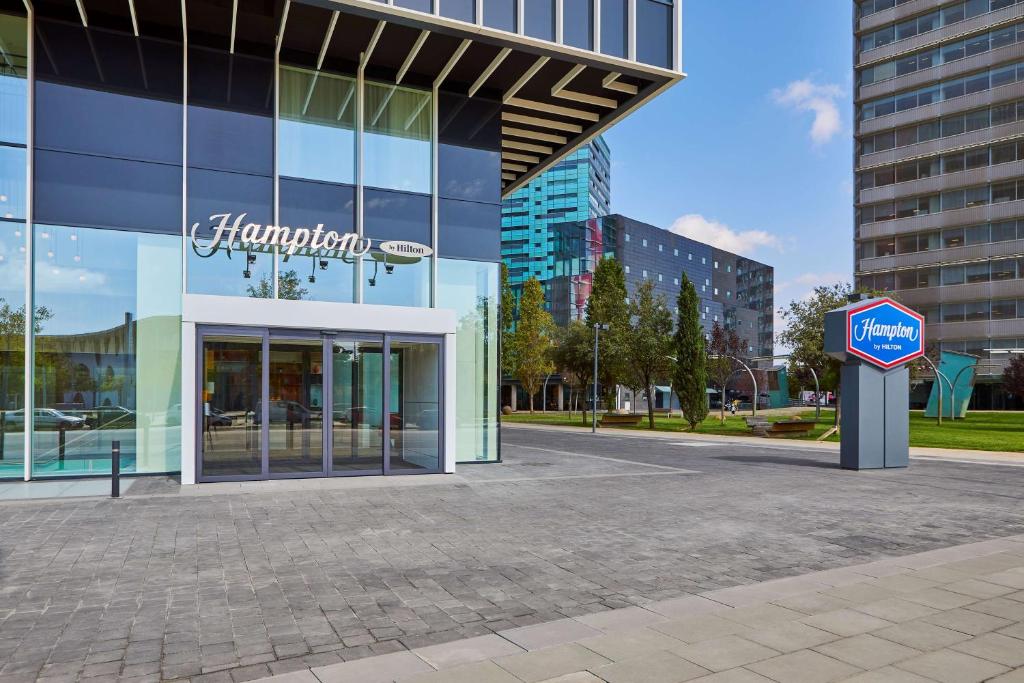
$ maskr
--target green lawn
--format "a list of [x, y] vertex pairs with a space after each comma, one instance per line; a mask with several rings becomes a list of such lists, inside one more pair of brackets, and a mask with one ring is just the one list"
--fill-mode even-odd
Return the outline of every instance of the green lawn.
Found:
[[[910, 441], [912, 446], [1024, 452], [1024, 412], [971, 412], [965, 420], [952, 421], [945, 419], [940, 427], [933, 418], [924, 418], [922, 411], [910, 411]], [[512, 423], [528, 423], [532, 424], [589, 426], [590, 422], [584, 424], [579, 413], [574, 413], [572, 418], [565, 412], [530, 413], [521, 412], [501, 418]], [[750, 431], [743, 419], [749, 412], [736, 416], [726, 415], [726, 422], [720, 423], [718, 413], [712, 413], [699, 429], [697, 433], [713, 435], [750, 436]], [[655, 416], [655, 431], [684, 431], [689, 427], [678, 417], [669, 418]], [[833, 410], [822, 410], [821, 419], [809, 435], [796, 438], [815, 439], [831, 427], [834, 417]], [[646, 415], [639, 427], [613, 427], [617, 429], [648, 430]], [[814, 410], [799, 413], [802, 420], [814, 420]], [[792, 418], [789, 416], [769, 416], [768, 421]], [[833, 435], [828, 441], [838, 441], [838, 435]]]

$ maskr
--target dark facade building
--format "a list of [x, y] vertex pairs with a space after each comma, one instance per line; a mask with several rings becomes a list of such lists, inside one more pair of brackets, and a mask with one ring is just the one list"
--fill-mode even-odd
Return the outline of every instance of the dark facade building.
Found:
[[113, 443], [120, 443], [120, 470], [131, 474], [180, 473], [182, 484], [222, 480], [452, 472], [457, 462], [498, 460], [498, 321], [501, 200], [680, 78], [680, 5], [655, 0], [446, 2], [342, 0], [107, 0], [19, 2], [0, 3], [0, 478], [35, 478], [109, 474]]
[[575, 286], [581, 277], [593, 272], [599, 254], [616, 258], [623, 265], [628, 291], [632, 292], [645, 280], [653, 281], [655, 293], [663, 296], [674, 311], [681, 273], [685, 272], [696, 288], [701, 301], [703, 323], [708, 331], [716, 321], [726, 327], [736, 329], [740, 337], [748, 341], [748, 353], [753, 357], [771, 356], [773, 352], [773, 267], [618, 214], [614, 214], [598, 219], [557, 226], [559, 250], [555, 282], [552, 286], [551, 309], [558, 322], [564, 324], [573, 319], [581, 319], [589, 287]]
[[899, 300], [926, 315], [926, 340], [937, 350], [969, 353], [981, 358], [973, 405], [980, 408], [1003, 408], [1008, 399], [998, 380], [1011, 352], [1024, 346], [1024, 5], [1020, 0], [862, 0], [855, 3], [855, 172], [856, 176], [855, 261], [856, 282], [861, 286], [894, 292]]

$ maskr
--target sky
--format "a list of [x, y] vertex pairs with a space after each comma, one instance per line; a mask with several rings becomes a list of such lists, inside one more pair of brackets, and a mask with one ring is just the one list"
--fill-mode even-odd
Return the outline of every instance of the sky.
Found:
[[847, 0], [683, 0], [683, 69], [687, 77], [604, 134], [612, 153], [612, 210], [755, 259], [775, 266], [775, 309], [807, 295], [814, 286], [852, 280], [852, 3]]

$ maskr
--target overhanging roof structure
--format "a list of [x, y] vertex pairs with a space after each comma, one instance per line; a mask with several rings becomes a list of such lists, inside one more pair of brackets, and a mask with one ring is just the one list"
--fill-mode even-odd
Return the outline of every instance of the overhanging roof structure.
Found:
[[[10, 10], [32, 3], [37, 14], [83, 23], [86, 27], [113, 28], [138, 35], [181, 39], [183, 23], [189, 43], [269, 57], [279, 54], [284, 61], [353, 74], [360, 65], [369, 79], [449, 91], [489, 102], [501, 120], [503, 194], [509, 194], [682, 78], [679, 0], [671, 6], [672, 68], [654, 66], [562, 43], [563, 0], [555, 0], [555, 42], [484, 26], [480, 21], [485, 0], [476, 0], [477, 24], [438, 15], [438, 0], [431, 1], [432, 13], [370, 0], [74, 0], [2, 0]], [[634, 56], [638, 48], [636, 3], [657, 0], [628, 0], [627, 52]], [[593, 43], [600, 46], [600, 0], [594, 1]], [[516, 0], [519, 27], [523, 27], [524, 0]]]

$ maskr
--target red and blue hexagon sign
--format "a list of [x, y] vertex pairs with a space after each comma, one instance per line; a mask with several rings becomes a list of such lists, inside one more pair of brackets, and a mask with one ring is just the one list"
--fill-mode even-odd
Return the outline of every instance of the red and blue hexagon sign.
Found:
[[863, 306], [850, 309], [847, 313], [847, 352], [882, 368], [890, 369], [924, 355], [924, 319], [922, 315], [888, 298], [871, 300]]

